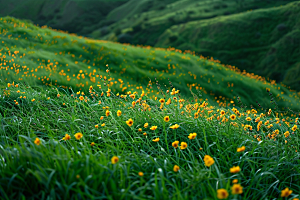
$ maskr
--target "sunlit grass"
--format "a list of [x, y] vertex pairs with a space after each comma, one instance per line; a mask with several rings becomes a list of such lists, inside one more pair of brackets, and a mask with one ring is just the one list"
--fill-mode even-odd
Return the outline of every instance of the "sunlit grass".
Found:
[[[276, 111], [270, 110], [263, 114], [254, 109], [222, 108], [211, 106], [205, 100], [192, 103], [178, 96], [175, 89], [170, 88], [169, 92], [165, 91], [166, 99], [171, 99], [168, 104], [159, 97], [155, 100], [142, 93], [122, 94], [117, 96], [106, 88], [102, 90], [93, 88], [86, 94], [60, 88], [34, 88], [17, 83], [7, 85], [2, 83], [0, 104], [1, 122], [1, 149], [0, 192], [3, 197], [9, 199], [33, 198], [46, 199], [46, 197], [68, 199], [90, 198], [109, 199], [188, 199], [192, 197], [198, 199], [214, 199], [228, 196], [228, 199], [250, 199], [279, 198], [283, 194], [293, 198], [297, 197], [300, 191], [299, 184], [299, 139], [298, 118], [283, 116]], [[293, 190], [291, 194], [285, 188]]]
[[[59, 86], [67, 89], [68, 87], [77, 88], [82, 91], [87, 92], [90, 85], [109, 86], [113, 93], [139, 90], [144, 92], [153, 98], [162, 90], [172, 85], [181, 91], [181, 96], [192, 97], [191, 91], [196, 95], [201, 95], [200, 100], [216, 100], [211, 102], [223, 107], [231, 104], [238, 105], [238, 96], [246, 106], [253, 106], [258, 108], [258, 102], [263, 108], [276, 107], [275, 100], [280, 108], [288, 107], [296, 110], [299, 106], [299, 94], [274, 81], [268, 81], [263, 77], [253, 74], [242, 72], [234, 66], [227, 66], [215, 60], [196, 55], [191, 52], [184, 52], [174, 49], [166, 49], [147, 47], [139, 47], [89, 39], [51, 30], [45, 27], [39, 28], [27, 22], [18, 20], [10, 17], [0, 19], [0, 38], [2, 47], [0, 51], [0, 78], [8, 82], [21, 81], [33, 86]], [[267, 89], [271, 89], [273, 96], [265, 95]], [[105, 85], [100, 84], [105, 79]], [[108, 68], [110, 73], [105, 73]]]

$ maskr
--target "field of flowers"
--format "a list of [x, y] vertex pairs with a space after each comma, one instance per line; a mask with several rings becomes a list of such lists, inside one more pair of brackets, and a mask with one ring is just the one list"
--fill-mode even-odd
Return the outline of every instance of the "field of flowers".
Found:
[[[77, 88], [81, 91], [87, 92], [90, 85], [97, 86], [104, 79], [113, 92], [144, 91], [153, 97], [158, 94], [160, 89], [169, 87], [171, 80], [173, 86], [180, 90], [182, 96], [192, 97], [190, 89], [196, 95], [201, 94], [200, 99], [204, 100], [209, 99], [213, 103], [222, 106], [228, 106], [232, 100], [238, 106], [238, 96], [245, 105], [259, 108], [258, 103], [264, 108], [277, 106], [281, 108], [288, 107], [294, 110], [298, 110], [300, 93], [289, 89], [283, 85], [255, 74], [240, 70], [233, 66], [221, 64], [212, 58], [205, 58], [188, 51], [182, 52], [173, 48], [165, 49], [146, 47], [137, 47], [128, 45], [90, 39], [51, 30], [46, 27], [40, 28], [28, 22], [7, 17], [0, 19], [0, 38], [1, 42], [0, 57], [0, 79], [7, 82], [19, 81], [25, 82], [31, 86], [55, 86], [67, 89], [68, 87]], [[272, 97], [266, 93], [267, 88], [272, 90]], [[110, 71], [109, 78], [106, 72], [108, 66]], [[156, 84], [157, 80], [160, 85], [158, 90]]]
[[0, 84], [0, 196], [4, 199], [289, 199], [298, 200], [300, 195], [299, 124], [298, 116], [299, 94], [288, 90], [284, 86], [255, 75], [240, 71], [232, 66], [221, 65], [218, 61], [197, 56], [192, 53], [183, 53], [178, 50], [154, 49], [147, 47], [141, 48], [93, 40], [34, 26], [28, 23], [9, 18], [0, 19], [1, 59]]
[[232, 107], [223, 108], [212, 106], [205, 101], [192, 103], [180, 97], [177, 88], [163, 91], [165, 98], [157, 98], [151, 99], [144, 93], [135, 92], [124, 95], [113, 94], [109, 88], [102, 89], [90, 87], [88, 93], [77, 91], [71, 92], [56, 88], [35, 89], [27, 85], [12, 83], [8, 83], [2, 90], [0, 102], [1, 130], [0, 194], [5, 199], [37, 198], [41, 199], [54, 198], [71, 199], [245, 199], [265, 199], [284, 198], [297, 200], [300, 192], [299, 183], [299, 137], [298, 118], [285, 116], [270, 109], [265, 113], [261, 113], [254, 109], [245, 110]]

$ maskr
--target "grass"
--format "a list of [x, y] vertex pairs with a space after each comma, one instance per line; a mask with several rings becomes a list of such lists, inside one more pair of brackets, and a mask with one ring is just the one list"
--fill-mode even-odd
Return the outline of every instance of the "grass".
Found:
[[257, 75], [241, 71], [233, 66], [221, 64], [216, 60], [200, 57], [191, 52], [183, 52], [179, 50], [134, 46], [90, 39], [35, 26], [28, 22], [9, 17], [0, 19], [0, 163], [0, 194], [2, 199], [262, 199], [298, 199], [300, 194], [299, 179], [300, 175], [299, 150], [299, 94], [276, 82]]
[[159, 1], [137, 0], [93, 1], [89, 0], [77, 1], [64, 0], [59, 2], [52, 2], [32, 0], [21, 1], [17, 0], [8, 4], [3, 5], [0, 11], [3, 17], [8, 15], [23, 19], [28, 19], [37, 24], [44, 25], [82, 35], [104, 40], [117, 41], [123, 43], [139, 44], [160, 47], [174, 47], [178, 49], [194, 51], [205, 56], [213, 56], [224, 63], [236, 66], [242, 70], [275, 80], [282, 83], [295, 90], [299, 89], [299, 19], [299, 1], [287, 0], [262, 1], [258, 0], [208, 0], [204, 1], [182, 0], [171, 0]]
[[[254, 74], [243, 72], [232, 66], [221, 64], [215, 60], [200, 57], [195, 54], [174, 49], [166, 49], [146, 47], [137, 47], [128, 45], [89, 39], [51, 30], [45, 27], [41, 28], [25, 21], [21, 21], [10, 17], [0, 19], [1, 29], [0, 37], [2, 46], [0, 54], [1, 62], [0, 78], [7, 82], [21, 81], [32, 86], [59, 86], [65, 89], [72, 87], [87, 92], [90, 85], [103, 87], [102, 80], [111, 88], [113, 93], [133, 91], [138, 87], [140, 91], [144, 90], [146, 94], [152, 97], [159, 94], [161, 90], [174, 86], [180, 90], [182, 97], [191, 98], [192, 94], [200, 96], [201, 100], [211, 100], [211, 104], [227, 105], [239, 105], [237, 95], [242, 100], [245, 106], [259, 108], [257, 101], [265, 110], [270, 107], [282, 109], [288, 107], [296, 111], [299, 106], [299, 94], [286, 88], [282, 85]], [[266, 89], [271, 89], [272, 95], [268, 97]], [[110, 74], [109, 78], [106, 72], [109, 68]]]
[[187, 49], [195, 51], [206, 56], [212, 56], [216, 59], [228, 64], [234, 65], [241, 69], [281, 82], [294, 89], [298, 90], [300, 81], [299, 76], [300, 37], [299, 39], [300, 27], [299, 15], [300, 11], [300, 2], [297, 1], [283, 6], [271, 8], [255, 10], [233, 15], [218, 17], [211, 19], [194, 21], [179, 25], [173, 26], [161, 35], [155, 45], [163, 47], [173, 46], [183, 50]]
[[[179, 97], [179, 93], [175, 92], [171, 94], [164, 91], [166, 99], [171, 98], [171, 104], [163, 103], [163, 109], [160, 102], [138, 92], [133, 96], [125, 98], [108, 92], [109, 96], [105, 95], [101, 96], [102, 92], [107, 93], [108, 87], [101, 90], [91, 88], [90, 92], [84, 95], [80, 92], [67, 91], [62, 88], [48, 87], [44, 88], [14, 83], [1, 82], [0, 115], [1, 119], [0, 140], [1, 150], [0, 181], [0, 192], [3, 199], [61, 199], [192, 199], [217, 199], [217, 189], [224, 189], [229, 193], [228, 199], [268, 199], [281, 198], [281, 191], [287, 187], [293, 191], [289, 199], [299, 197], [299, 137], [298, 118], [285, 116], [280, 112], [270, 110], [266, 113], [260, 113], [254, 110], [215, 107], [197, 99], [199, 103], [191, 103]], [[242, 188], [242, 194], [233, 194], [231, 188], [235, 179]], [[206, 166], [203, 160], [205, 155], [210, 155], [214, 162], [211, 166]], [[179, 141], [179, 146], [184, 146], [185, 141], [188, 148], [182, 149], [172, 147], [174, 141]], [[232, 166], [240, 166], [240, 172], [230, 173]], [[188, 139], [189, 133], [196, 133], [195, 139]], [[245, 146], [245, 150], [237, 153], [237, 148]], [[75, 138], [76, 133], [82, 133], [82, 138]], [[131, 127], [125, 122], [133, 119]], [[180, 167], [179, 171], [174, 171], [175, 164]], [[176, 129], [170, 129], [175, 124], [180, 126]], [[164, 116], [169, 116], [169, 121], [164, 121]], [[157, 126], [157, 130], [151, 130], [151, 126]], [[117, 116], [118, 109], [123, 113]], [[261, 122], [261, 128], [256, 127]], [[65, 140], [67, 134], [71, 137]], [[131, 101], [136, 102], [134, 107]], [[159, 138], [158, 142], [152, 141]], [[117, 156], [117, 160], [112, 159]]]

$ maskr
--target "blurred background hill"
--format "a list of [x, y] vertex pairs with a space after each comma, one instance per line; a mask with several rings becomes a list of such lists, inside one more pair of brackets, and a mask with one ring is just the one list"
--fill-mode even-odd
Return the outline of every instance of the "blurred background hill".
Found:
[[0, 0], [0, 16], [11, 16], [21, 19], [26, 19], [41, 26], [45, 25], [72, 33], [92, 38], [133, 44], [146, 45], [157, 47], [173, 47], [183, 50], [190, 50], [202, 55], [214, 57], [223, 63], [233, 65], [242, 70], [270, 78], [282, 83], [295, 90], [299, 90], [300, 82], [300, 1], [284, 0], [182, 0], [60, 0], [16, 0], [12, 1]]

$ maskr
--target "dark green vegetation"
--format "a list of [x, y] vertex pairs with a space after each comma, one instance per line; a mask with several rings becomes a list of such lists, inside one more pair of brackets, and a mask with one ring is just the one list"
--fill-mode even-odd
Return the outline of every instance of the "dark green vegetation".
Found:
[[[50, 85], [57, 86], [79, 88], [87, 91], [90, 85], [95, 86], [100, 84], [100, 79], [106, 77], [106, 84], [110, 85], [114, 92], [124, 92], [133, 90], [139, 87], [149, 94], [153, 95], [160, 90], [155, 85], [157, 80], [161, 89], [168, 88], [172, 85], [181, 91], [181, 96], [192, 97], [189, 87], [197, 95], [202, 94], [201, 99], [214, 99], [227, 105], [232, 99], [238, 106], [236, 96], [240, 96], [242, 102], [249, 107], [251, 105], [258, 107], [256, 100], [265, 108], [275, 108], [274, 99], [278, 104], [280, 108], [287, 107], [297, 111], [299, 107], [299, 94], [290, 91], [281, 85], [269, 82], [258, 76], [251, 74], [241, 74], [221, 64], [204, 59], [194, 55], [181, 53], [163, 49], [141, 48], [109, 42], [86, 39], [55, 31], [46, 28], [42, 29], [26, 22], [7, 17], [0, 20], [0, 29], [1, 49], [0, 54], [1, 62], [0, 78], [8, 82], [23, 81], [32, 86]], [[265, 89], [270, 89], [274, 96], [269, 96]], [[106, 74], [107, 63], [110, 70], [110, 77]], [[148, 85], [151, 79], [152, 88]]]
[[211, 56], [222, 61], [224, 63], [233, 65], [250, 72], [282, 82], [294, 89], [299, 90], [300, 86], [300, 1], [283, 6], [274, 8], [256, 10], [225, 17], [219, 17], [207, 20], [195, 21], [172, 27], [164, 32], [159, 38], [156, 44], [158, 46], [174, 46], [180, 49], [190, 49], [207, 56]]
[[127, 2], [129, 0], [52, 0], [13, 0], [15, 1], [0, 0], [0, 13], [1, 17], [10, 16], [22, 19], [27, 19], [32, 21], [32, 22], [41, 26], [46, 25], [58, 29], [68, 31], [72, 33], [77, 33], [82, 35], [86, 35], [97, 29], [103, 25], [98, 25], [100, 22], [105, 23], [113, 23], [106, 20], [106, 16], [113, 10], [118, 7]]
[[117, 0], [113, 1], [89, 0], [74, 1], [68, 0], [57, 1], [41, 0], [16, 0], [10, 2], [4, 1], [0, 2], [0, 12], [2, 16], [9, 15], [32, 20], [35, 24], [45, 25], [86, 36], [125, 43], [149, 45], [159, 47], [174, 47], [178, 49], [194, 51], [205, 56], [212, 56], [227, 64], [234, 65], [243, 70], [273, 79], [297, 90], [300, 86], [300, 66], [299, 62], [300, 54], [299, 24], [300, 2], [291, 0], [208, 0], [204, 1], [186, 0], [152, 0]]
[[[281, 191], [287, 187], [293, 191], [289, 197], [299, 197], [300, 190], [299, 185], [300, 170], [299, 165], [299, 129], [292, 132], [291, 128], [297, 123], [295, 117], [285, 118], [289, 123], [289, 127], [282, 120], [281, 114], [273, 112], [269, 115], [257, 114], [263, 123], [261, 129], [257, 132], [254, 112], [241, 112], [241, 116], [234, 120], [229, 119], [230, 114], [237, 114], [237, 111], [224, 109], [225, 113], [219, 120], [215, 117], [221, 114], [217, 107], [213, 108], [208, 105], [193, 104], [195, 110], [185, 101], [181, 110], [179, 101], [174, 101], [169, 105], [165, 105], [163, 110], [158, 109], [159, 102], [136, 94], [135, 100], [140, 97], [150, 106], [151, 111], [142, 111], [144, 106], [137, 103], [132, 109], [132, 98], [123, 99], [115, 97], [101, 97], [101, 91], [97, 89], [83, 95], [85, 100], [80, 101], [76, 92], [69, 93], [62, 89], [50, 88], [34, 88], [20, 84], [16, 87], [8, 87], [6, 82], [1, 81], [0, 116], [0, 196], [4, 199], [143, 199], [217, 199], [217, 189], [227, 189], [230, 199], [272, 199], [280, 197]], [[231, 190], [235, 178], [243, 188], [242, 194], [233, 194]], [[203, 161], [204, 155], [210, 155], [215, 160], [213, 165], [206, 167]], [[174, 141], [187, 143], [187, 148], [183, 149], [171, 147]], [[235, 173], [228, 172], [234, 166], [239, 166], [242, 171]], [[279, 131], [274, 140], [268, 137], [275, 130]], [[110, 159], [116, 155], [120, 161], [114, 165]], [[242, 123], [253, 126], [252, 131], [242, 127]], [[189, 133], [198, 133], [195, 139], [188, 139]], [[74, 135], [79, 132], [84, 136], [77, 141]], [[133, 125], [129, 126], [125, 123], [130, 117], [133, 121]], [[175, 164], [181, 168], [177, 173], [172, 170]], [[245, 145], [245, 151], [237, 152], [237, 148]], [[175, 124], [181, 125], [178, 129], [168, 128]], [[270, 128], [263, 124], [267, 121], [274, 126]], [[72, 138], [64, 142], [65, 133]], [[171, 117], [169, 122], [164, 121], [165, 116]], [[283, 134], [287, 131], [291, 133], [286, 138]], [[199, 118], [192, 117], [195, 113], [199, 113]], [[122, 111], [122, 115], [118, 117], [117, 110]], [[252, 117], [251, 121], [245, 121], [246, 117]], [[157, 130], [149, 130], [153, 126], [157, 126]], [[144, 123], [149, 123], [148, 128], [144, 127]], [[106, 109], [111, 113], [106, 117]], [[229, 120], [221, 123], [221, 118]], [[143, 176], [139, 176], [138, 172], [143, 172]], [[278, 115], [280, 121], [274, 118]], [[160, 138], [158, 142], [151, 141]], [[100, 116], [105, 116], [101, 121]]]

